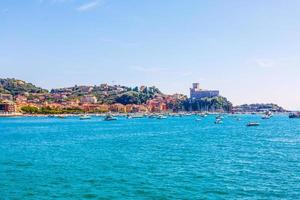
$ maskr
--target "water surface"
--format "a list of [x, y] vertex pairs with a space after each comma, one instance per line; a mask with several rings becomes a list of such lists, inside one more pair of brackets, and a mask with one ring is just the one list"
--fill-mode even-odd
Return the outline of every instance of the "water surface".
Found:
[[[140, 119], [130, 119], [120, 118], [116, 121], [105, 122], [99, 117], [94, 117], [90, 120], [79, 120], [76, 116], [64, 119], [42, 117], [12, 118], [0, 118], [0, 199], [178, 199], [296, 199], [300, 197], [300, 120], [292, 120], [284, 116], [276, 116], [269, 120], [263, 120], [258, 116], [241, 116], [241, 122], [230, 116], [225, 116], [223, 124], [215, 125], [213, 115], [196, 122], [196, 116], [182, 117], [174, 117], [162, 120], [144, 118]], [[253, 120], [261, 122], [261, 127], [245, 127], [246, 123]]]

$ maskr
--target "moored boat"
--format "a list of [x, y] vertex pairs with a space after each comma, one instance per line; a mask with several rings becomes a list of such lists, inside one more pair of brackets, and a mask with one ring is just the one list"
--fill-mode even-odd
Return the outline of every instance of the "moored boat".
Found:
[[217, 118], [215, 122], [215, 124], [222, 124], [224, 122], [219, 118]]
[[80, 120], [86, 120], [91, 119], [91, 117], [87, 115], [82, 115], [81, 117], [80, 115]]
[[104, 119], [104, 121], [113, 121], [118, 119], [110, 115], [106, 115]]
[[261, 118], [263, 119], [270, 119], [272, 117], [268, 115], [266, 115]]
[[155, 118], [158, 119], [166, 119], [167, 117], [163, 115], [159, 115]]
[[297, 113], [291, 113], [289, 116], [289, 118], [300, 118], [300, 112], [295, 112]]
[[246, 126], [250, 127], [254, 126], [258, 126], [261, 125], [257, 122], [249, 122]]

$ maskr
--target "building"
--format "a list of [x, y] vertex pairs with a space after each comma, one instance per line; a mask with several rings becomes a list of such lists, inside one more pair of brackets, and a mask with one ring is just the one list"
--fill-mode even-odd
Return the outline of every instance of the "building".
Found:
[[81, 103], [97, 103], [97, 98], [95, 96], [91, 95], [85, 95], [87, 96], [83, 96], [81, 99]]
[[115, 104], [110, 105], [110, 111], [114, 112], [125, 113], [126, 111], [126, 106], [122, 105], [124, 104], [115, 103]]
[[4, 103], [0, 103], [0, 113], [12, 113], [16, 112], [16, 107], [14, 103], [10, 102], [2, 102]]
[[17, 95], [15, 98], [15, 102], [18, 103], [23, 103], [27, 102], [27, 97], [23, 95]]
[[193, 87], [191, 88], [190, 89], [190, 98], [193, 99], [210, 98], [214, 97], [219, 96], [219, 91], [217, 90], [205, 90], [201, 89], [199, 83], [193, 83]]
[[0, 94], [0, 98], [1, 100], [5, 100], [12, 101], [13, 100], [13, 96], [10, 94]]
[[167, 105], [164, 100], [159, 98], [155, 98], [155, 99], [148, 100], [147, 103], [147, 107], [150, 112], [158, 112], [167, 111]]

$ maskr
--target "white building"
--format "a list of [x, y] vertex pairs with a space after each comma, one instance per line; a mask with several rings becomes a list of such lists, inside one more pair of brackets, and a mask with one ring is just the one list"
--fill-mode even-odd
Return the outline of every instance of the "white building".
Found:
[[91, 95], [85, 95], [87, 96], [83, 96], [81, 99], [81, 103], [97, 103], [97, 98], [95, 96]]

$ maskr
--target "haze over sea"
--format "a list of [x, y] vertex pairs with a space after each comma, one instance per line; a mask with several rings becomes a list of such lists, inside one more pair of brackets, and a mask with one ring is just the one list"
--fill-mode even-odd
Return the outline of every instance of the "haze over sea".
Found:
[[[76, 117], [69, 117], [65, 119], [41, 117], [0, 118], [0, 199], [130, 199], [134, 198], [141, 199], [293, 199], [300, 198], [300, 120], [293, 120], [283, 115], [278, 115], [268, 120], [263, 120], [257, 115], [243, 115], [240, 122], [228, 114], [224, 119], [224, 124], [214, 124], [214, 116], [209, 116], [200, 121], [196, 121], [196, 116], [172, 117], [162, 120], [145, 118], [137, 119], [120, 118], [116, 121], [103, 121], [101, 117], [94, 117], [90, 120], [80, 120]], [[262, 124], [258, 127], [245, 127], [246, 123], [255, 120]]]

